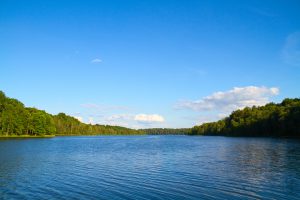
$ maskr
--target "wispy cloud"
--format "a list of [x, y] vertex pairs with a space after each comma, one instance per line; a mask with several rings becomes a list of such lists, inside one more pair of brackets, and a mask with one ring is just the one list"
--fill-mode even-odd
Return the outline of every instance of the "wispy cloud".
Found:
[[[158, 124], [162, 125], [165, 120], [164, 117], [158, 114], [151, 114], [135, 113], [133, 108], [127, 106], [117, 105], [108, 105], [96, 103], [85, 103], [80, 106], [86, 110], [82, 113], [85, 113], [85, 122], [87, 123], [96, 124], [94, 123], [101, 124], [124, 126], [131, 128], [138, 128], [136, 127], [142, 128], [151, 127]], [[83, 116], [81, 115], [73, 115], [76, 116]]]
[[110, 116], [109, 116], [103, 119], [102, 123], [105, 124], [110, 125], [117, 126], [132, 127], [132, 123], [131, 122], [134, 116], [135, 115], [127, 114], [115, 114]]
[[296, 66], [300, 66], [300, 31], [296, 32], [295, 32], [287, 36], [284, 46], [282, 50], [282, 58], [285, 63], [291, 65]]
[[151, 115], [143, 114], [139, 114], [135, 116], [134, 119], [136, 121], [144, 123], [160, 123], [165, 121], [165, 120], [161, 115], [155, 114], [149, 114]]
[[192, 100], [178, 102], [175, 108], [180, 109], [189, 109], [197, 111], [215, 111], [224, 113], [225, 112], [227, 113], [237, 109], [240, 109], [249, 106], [253, 106], [255, 105], [260, 106], [265, 104], [269, 102], [269, 98], [279, 94], [279, 89], [275, 87], [270, 88], [264, 87], [249, 86], [247, 87], [235, 87], [228, 91], [221, 92], [216, 92], [199, 100], [192, 101]]
[[98, 58], [96, 58], [92, 60], [91, 59], [91, 63], [97, 64], [102, 62], [102, 60]]
[[165, 120], [163, 116], [156, 114], [116, 114], [105, 118], [102, 122], [102, 123], [112, 125], [124, 126], [134, 128], [145, 128], [157, 126], [158, 124], [162, 124]]
[[204, 123], [213, 122], [223, 118], [225, 117], [221, 117], [219, 114], [215, 115], [211, 114], [213, 115], [204, 115], [198, 116], [198, 118], [196, 120], [196, 125], [199, 125]]
[[92, 103], [89, 103], [85, 104], [80, 105], [85, 108], [94, 110], [95, 111], [99, 111], [97, 112], [101, 111], [101, 112], [117, 110], [130, 110], [130, 108], [126, 106], [114, 105], [110, 105], [98, 104]]
[[117, 114], [107, 117], [107, 119], [105, 120], [109, 121], [124, 120], [132, 120], [134, 116], [135, 115], [129, 114]]

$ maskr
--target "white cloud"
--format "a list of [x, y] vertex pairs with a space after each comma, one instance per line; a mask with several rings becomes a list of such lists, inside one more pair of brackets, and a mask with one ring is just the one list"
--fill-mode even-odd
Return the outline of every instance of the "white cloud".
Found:
[[103, 62], [102, 61], [102, 60], [98, 58], [96, 58], [92, 60], [91, 63], [95, 63], [95, 64]]
[[224, 117], [220, 117], [219, 114], [217, 115], [206, 115], [198, 116], [198, 118], [196, 120], [196, 125], [200, 125], [204, 123], [213, 122], [218, 120]]
[[248, 106], [250, 107], [255, 105], [260, 106], [264, 105], [269, 102], [269, 98], [279, 94], [279, 89], [275, 87], [270, 88], [264, 87], [249, 86], [247, 87], [235, 87], [228, 91], [220, 92], [216, 92], [209, 96], [207, 96], [199, 100], [193, 101], [182, 101], [177, 104], [175, 108], [187, 109], [191, 109], [197, 111], [213, 111], [217, 112], [228, 113], [232, 111], [237, 109], [241, 109]]
[[216, 116], [220, 119], [227, 117], [227, 114], [225, 113], [220, 113]]
[[130, 123], [133, 119], [134, 115], [130, 114], [114, 114], [114, 115], [103, 117], [105, 116], [100, 117], [103, 119], [99, 119], [98, 117], [98, 123], [101, 124], [119, 126], [130, 127]]
[[93, 117], [89, 117], [89, 119], [88, 123], [90, 124], [94, 124], [94, 118]]
[[148, 123], [159, 122], [163, 122], [165, 121], [163, 117], [159, 115], [155, 114], [149, 114], [151, 115], [143, 114], [137, 114], [136, 116], [135, 114], [134, 120], [139, 122]]
[[125, 122], [119, 121], [114, 122], [116, 121], [110, 121], [108, 122], [104, 125], [118, 126], [126, 127], [131, 128], [133, 127], [129, 126], [131, 125]]
[[74, 118], [75, 118], [81, 122], [83, 122], [83, 118], [80, 116], [74, 116]]
[[100, 122], [100, 124], [104, 124], [113, 125], [124, 126], [132, 128], [148, 128], [154, 126], [156, 127], [158, 123], [162, 123], [165, 121], [163, 117], [159, 115], [155, 114], [148, 114], [150, 115], [144, 114], [117, 114], [107, 117]]
[[282, 50], [282, 57], [283, 61], [287, 64], [296, 66], [300, 66], [300, 32], [295, 32], [291, 34], [286, 38], [286, 40], [284, 46]]

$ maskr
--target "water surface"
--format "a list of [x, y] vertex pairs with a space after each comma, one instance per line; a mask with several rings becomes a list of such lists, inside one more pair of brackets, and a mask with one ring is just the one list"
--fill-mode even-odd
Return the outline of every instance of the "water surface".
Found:
[[170, 136], [96, 136], [94, 137], [58, 137], [47, 139], [0, 140], [0, 199], [165, 199], [300, 199], [300, 142], [285, 139], [249, 138]]

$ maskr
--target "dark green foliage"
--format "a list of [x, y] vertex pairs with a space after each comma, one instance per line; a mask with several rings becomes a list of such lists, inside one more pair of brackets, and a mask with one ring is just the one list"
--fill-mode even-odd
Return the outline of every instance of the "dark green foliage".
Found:
[[28, 123], [28, 134], [42, 135], [45, 134], [51, 134], [51, 135], [56, 133], [56, 130], [53, 118], [52, 116], [44, 111], [39, 110], [35, 108], [26, 108], [30, 114], [29, 116]]
[[189, 128], [179, 128], [175, 129], [174, 127], [174, 129], [170, 128], [150, 128], [148, 129], [139, 129], [142, 131], [146, 133], [144, 134], [153, 135], [182, 135], [189, 134], [191, 129]]
[[300, 138], [300, 99], [296, 98], [297, 99], [286, 99], [278, 104], [270, 103], [264, 106], [258, 107], [246, 108], [242, 110], [238, 110], [233, 112], [230, 116], [216, 122], [202, 124], [202, 125], [193, 127], [190, 134], [195, 135], [211, 135], [234, 136], [241, 136], [284, 137], [295, 137]]
[[290, 137], [295, 137], [300, 138], [300, 99], [285, 99], [282, 103], [278, 104], [270, 103], [264, 106], [248, 108], [241, 110], [234, 111], [230, 116], [216, 122], [202, 124], [191, 129], [171, 129], [159, 128], [135, 130], [117, 126], [98, 125], [94, 125], [82, 123], [76, 119], [63, 113], [54, 116], [49, 114], [44, 111], [33, 108], [27, 108], [18, 100], [6, 97], [4, 93], [0, 90], [0, 135], [8, 136], [11, 135], [54, 135], [110, 135], [149, 134], [180, 134], [203, 135], [238, 136]]
[[100, 125], [98, 124], [94, 125], [82, 123], [74, 117], [68, 116], [67, 115], [63, 113], [59, 113], [58, 115], [53, 116], [57, 132], [57, 134], [62, 135], [100, 135], [98, 134], [105, 135], [121, 135], [140, 134], [144, 134], [142, 133], [144, 132], [140, 131], [118, 126]]
[[67, 115], [63, 113], [58, 113], [60, 114], [54, 116], [49, 114], [44, 111], [33, 108], [27, 108], [20, 102], [18, 100], [6, 97], [4, 93], [0, 90], [0, 136], [21, 135], [33, 135], [37, 136], [48, 135], [95, 135], [99, 134], [116, 135], [143, 134], [143, 131], [140, 131], [122, 127], [116, 126], [94, 125], [86, 124], [82, 123], [73, 117]]

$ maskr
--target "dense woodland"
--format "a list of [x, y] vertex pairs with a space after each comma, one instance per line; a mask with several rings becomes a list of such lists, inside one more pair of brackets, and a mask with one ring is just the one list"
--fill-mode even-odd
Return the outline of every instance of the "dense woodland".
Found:
[[251, 108], [248, 107], [241, 110], [234, 111], [231, 115], [223, 119], [216, 122], [202, 124], [202, 125], [193, 127], [190, 134], [195, 135], [234, 136], [241, 136], [276, 137], [289, 137], [300, 138], [300, 99], [296, 98], [297, 99], [286, 99], [282, 101], [283, 102], [278, 104], [270, 103], [264, 106], [258, 107], [254, 106]]
[[259, 107], [254, 106], [251, 108], [248, 107], [241, 110], [236, 110], [229, 116], [216, 122], [207, 123], [188, 129], [173, 129], [163, 128], [143, 129], [137, 130], [116, 126], [84, 124], [75, 118], [62, 113], [55, 115], [48, 114], [45, 111], [26, 107], [18, 100], [6, 97], [4, 93], [0, 90], [0, 136], [21, 135], [98, 135], [122, 135], [139, 134], [160, 135], [175, 134], [202, 135], [225, 136], [247, 136], [278, 137], [295, 137], [300, 138], [300, 99], [286, 99], [278, 104], [272, 103]]
[[49, 114], [42, 110], [39, 110], [35, 108], [27, 108], [18, 100], [6, 97], [4, 93], [0, 90], [0, 136], [21, 135], [65, 135], [95, 135], [99, 134], [104, 135], [116, 135], [143, 134], [142, 131], [135, 130], [117, 126], [99, 125], [94, 125], [82, 123], [78, 120], [73, 117], [67, 115], [63, 113], [59, 113], [58, 115], [53, 115]]
[[189, 128], [175, 128], [177, 129], [173, 128], [151, 128], [147, 129], [139, 129], [142, 131], [146, 134], [151, 135], [182, 135], [189, 134], [191, 129]]

